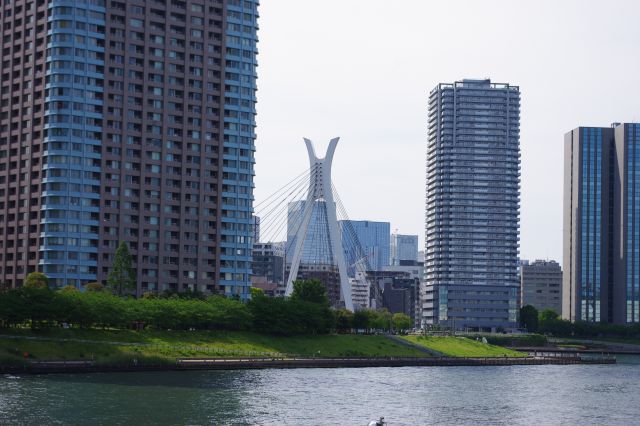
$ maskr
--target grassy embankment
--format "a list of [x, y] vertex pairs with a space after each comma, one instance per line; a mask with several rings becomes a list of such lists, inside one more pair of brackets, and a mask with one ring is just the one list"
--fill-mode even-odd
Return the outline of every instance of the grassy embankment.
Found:
[[383, 336], [343, 335], [328, 335], [281, 337], [247, 332], [145, 331], [141, 332], [122, 330], [73, 330], [54, 329], [45, 331], [15, 330], [0, 330], [0, 334], [16, 336], [20, 338], [0, 337], [0, 364], [20, 364], [24, 362], [24, 352], [29, 353], [29, 360], [92, 359], [101, 364], [115, 364], [129, 362], [135, 358], [140, 363], [173, 363], [177, 358], [190, 357], [230, 357], [294, 355], [311, 357], [404, 356], [425, 357], [424, 353], [391, 341]]
[[411, 335], [402, 337], [411, 342], [439, 352], [445, 356], [462, 357], [500, 357], [504, 356], [513, 357], [524, 357], [526, 354], [495, 345], [482, 343], [482, 342], [463, 337], [440, 337], [420, 336]]

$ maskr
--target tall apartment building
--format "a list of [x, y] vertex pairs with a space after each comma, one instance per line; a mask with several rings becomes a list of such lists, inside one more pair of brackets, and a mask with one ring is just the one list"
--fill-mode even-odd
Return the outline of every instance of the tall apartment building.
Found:
[[404, 235], [395, 233], [391, 235], [390, 261], [390, 265], [394, 265], [397, 266], [403, 264], [415, 264], [418, 260], [418, 235]]
[[518, 278], [520, 151], [519, 146], [520, 92], [517, 86], [494, 83], [487, 80], [464, 80], [449, 84], [439, 84], [430, 92], [428, 130], [425, 241], [425, 278], [423, 296], [423, 323], [482, 330], [514, 327], [516, 323]]
[[2, 32], [2, 55], [0, 93], [0, 282], [19, 286], [28, 272], [43, 271], [55, 286], [80, 285], [92, 281], [105, 281], [118, 243], [124, 240], [133, 254], [139, 292], [194, 289], [244, 297], [248, 294], [251, 255], [256, 73], [257, 0], [15, 0], [0, 5], [0, 28]]
[[534, 307], [539, 311], [551, 309], [560, 315], [562, 308], [562, 270], [559, 264], [554, 261], [537, 260], [531, 263], [522, 264], [520, 268], [521, 290], [521, 306], [530, 305]]
[[572, 321], [609, 322], [621, 324], [640, 322], [640, 124], [630, 123], [620, 124], [616, 123], [609, 127], [578, 127], [565, 135], [563, 251], [563, 317]]

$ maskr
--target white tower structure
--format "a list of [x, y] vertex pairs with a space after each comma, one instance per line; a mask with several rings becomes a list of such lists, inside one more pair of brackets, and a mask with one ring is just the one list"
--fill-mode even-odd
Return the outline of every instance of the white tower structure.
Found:
[[333, 138], [330, 142], [324, 159], [317, 157], [311, 140], [304, 138], [311, 167], [311, 173], [307, 197], [302, 214], [302, 221], [296, 233], [295, 243], [285, 294], [290, 295], [293, 290], [293, 281], [296, 280], [301, 261], [303, 246], [308, 233], [309, 224], [315, 204], [319, 202], [323, 203], [326, 210], [327, 229], [329, 233], [328, 237], [334, 260], [337, 265], [340, 281], [340, 295], [346, 309], [353, 311], [353, 306], [350, 285], [342, 247], [342, 241], [336, 213], [336, 207], [333, 196], [331, 180], [331, 170], [333, 157], [339, 138]]

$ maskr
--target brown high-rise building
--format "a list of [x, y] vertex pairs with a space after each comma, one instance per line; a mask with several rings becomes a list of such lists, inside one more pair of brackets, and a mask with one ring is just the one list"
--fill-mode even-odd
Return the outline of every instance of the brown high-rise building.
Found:
[[190, 289], [245, 297], [248, 293], [251, 255], [257, 37], [257, 0], [139, 0], [117, 1], [93, 0], [17, 0], [0, 5], [0, 27], [2, 31], [2, 59], [0, 73], [0, 282], [19, 286], [30, 271], [43, 271], [55, 286], [84, 284], [91, 281], [106, 281], [118, 243], [125, 242], [132, 253], [138, 281], [138, 292]]

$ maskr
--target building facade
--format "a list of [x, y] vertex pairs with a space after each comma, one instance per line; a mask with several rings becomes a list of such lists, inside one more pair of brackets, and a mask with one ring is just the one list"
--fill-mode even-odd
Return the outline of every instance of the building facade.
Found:
[[277, 243], [254, 243], [252, 253], [252, 277], [264, 277], [268, 283], [274, 284], [280, 286], [284, 285], [284, 253]]
[[520, 92], [517, 86], [493, 83], [488, 80], [464, 80], [449, 84], [440, 84], [431, 91], [429, 99], [425, 236], [425, 270], [423, 318], [425, 324], [439, 324], [456, 328], [489, 330], [516, 327], [518, 278], [517, 271], [519, 240], [520, 160], [519, 137], [520, 107]]
[[253, 218], [253, 242], [256, 243], [261, 241], [260, 234], [260, 224], [261, 220], [259, 216], [254, 215]]
[[418, 262], [418, 235], [403, 235], [395, 233], [391, 235], [390, 260], [390, 265], [400, 265], [407, 262]]
[[353, 304], [355, 310], [367, 309], [371, 307], [370, 303], [371, 295], [371, 288], [370, 284], [366, 279], [366, 273], [356, 272], [355, 278], [349, 278], [351, 289], [351, 295]]
[[[324, 265], [332, 265], [334, 262], [333, 250], [329, 240], [329, 233], [326, 206], [324, 201], [316, 201], [313, 206], [308, 228], [302, 248], [301, 263], [305, 264]], [[293, 251], [296, 244], [296, 235], [303, 221], [303, 214], [307, 200], [299, 200], [288, 204], [287, 211], [287, 234], [286, 251], [289, 255], [286, 262], [291, 264]]]
[[539, 311], [550, 309], [559, 314], [562, 312], [562, 270], [558, 262], [552, 261], [537, 260], [531, 263], [522, 264], [520, 268], [521, 290], [521, 306], [531, 305]]
[[564, 276], [562, 316], [569, 319], [597, 322], [610, 319], [608, 284], [613, 273], [609, 260], [610, 228], [609, 220], [612, 214], [611, 207], [612, 161], [613, 128], [582, 127], [565, 134], [564, 209], [563, 231], [564, 235], [563, 254]]
[[0, 105], [0, 216], [3, 228], [0, 234], [0, 281], [19, 286], [30, 271], [44, 271], [54, 286], [82, 285], [92, 281], [106, 281], [117, 245], [124, 240], [132, 253], [139, 292], [189, 289], [248, 297], [251, 267], [252, 219], [258, 2], [254, 0], [90, 1], [75, 0], [17, 1], [0, 5], [0, 26], [3, 30]]
[[420, 311], [421, 304], [420, 279], [411, 272], [399, 270], [386, 270], [382, 271], [367, 271], [366, 278], [370, 285], [369, 293], [370, 295], [370, 306], [373, 308], [385, 308], [392, 313], [404, 313], [410, 317], [414, 327], [419, 328], [422, 320]]
[[[345, 251], [347, 262], [350, 258], [352, 263], [356, 262], [360, 257], [365, 256], [370, 270], [380, 270], [389, 265], [390, 255], [390, 222], [384, 222], [349, 220], [343, 220], [339, 222], [342, 233], [342, 246]], [[359, 244], [359, 248], [355, 246]]]
[[563, 317], [572, 321], [609, 322], [623, 324], [640, 322], [640, 123], [615, 123], [610, 127], [578, 127], [565, 135], [564, 210], [563, 235]]

